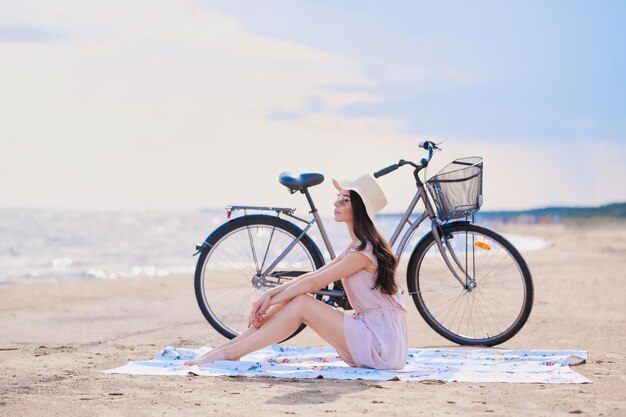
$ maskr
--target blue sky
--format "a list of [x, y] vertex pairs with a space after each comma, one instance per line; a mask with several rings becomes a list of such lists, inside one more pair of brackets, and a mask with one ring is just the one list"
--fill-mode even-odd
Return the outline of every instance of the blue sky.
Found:
[[[400, 160], [422, 158], [416, 143], [428, 139], [444, 142], [444, 149], [431, 164], [430, 175], [455, 158], [473, 155], [485, 157], [485, 209], [514, 209], [558, 205], [598, 205], [626, 199], [626, 139], [626, 56], [624, 52], [626, 3], [617, 1], [471, 2], [277, 1], [71, 0], [0, 0], [0, 191], [0, 206], [35, 207], [193, 209], [231, 204], [266, 204], [297, 207], [302, 213], [308, 212], [305, 199], [289, 195], [277, 181], [280, 171], [322, 172], [329, 180], [312, 190], [322, 214], [331, 214], [334, 191], [329, 178], [353, 178]], [[406, 207], [415, 187], [409, 170], [380, 179], [390, 202], [386, 212], [397, 212]]]
[[356, 103], [337, 110], [344, 115], [384, 115], [405, 120], [407, 132], [430, 132], [440, 136], [460, 135], [473, 137], [523, 139], [530, 137], [554, 141], [594, 138], [626, 140], [626, 55], [624, 45], [626, 38], [626, 3], [617, 1], [454, 1], [431, 2], [405, 1], [378, 2], [374, 1], [293, 1], [220, 1], [206, 3], [210, 8], [234, 15], [241, 19], [244, 28], [257, 33], [308, 45], [359, 59], [363, 71], [374, 80], [374, 84], [356, 89], [385, 97], [374, 103]]

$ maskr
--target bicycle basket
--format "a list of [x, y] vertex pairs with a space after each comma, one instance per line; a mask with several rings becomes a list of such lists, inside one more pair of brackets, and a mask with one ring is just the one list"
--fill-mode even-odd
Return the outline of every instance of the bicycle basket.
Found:
[[482, 203], [482, 185], [483, 161], [481, 157], [469, 157], [456, 160], [447, 165], [425, 183], [434, 201], [437, 211], [437, 217], [442, 221], [446, 221], [452, 219], [462, 218], [475, 212], [479, 209]]

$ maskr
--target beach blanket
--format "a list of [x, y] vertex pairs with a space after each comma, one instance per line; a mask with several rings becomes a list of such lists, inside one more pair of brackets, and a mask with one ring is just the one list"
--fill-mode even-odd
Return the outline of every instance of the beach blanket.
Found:
[[433, 348], [419, 349], [410, 349], [404, 369], [392, 371], [350, 367], [342, 361], [333, 348], [307, 348], [287, 347], [276, 344], [243, 357], [238, 361], [214, 361], [201, 366], [185, 367], [182, 363], [212, 349], [205, 347], [197, 349], [168, 347], [162, 350], [151, 360], [130, 362], [122, 367], [101, 371], [110, 374], [116, 373], [142, 375], [259, 376], [287, 378], [311, 378], [379, 380], [423, 381], [429, 380], [442, 381], [532, 383], [591, 383], [589, 379], [571, 370], [570, 365], [585, 363], [588, 352], [575, 350], [512, 350], [476, 348], [442, 349]]

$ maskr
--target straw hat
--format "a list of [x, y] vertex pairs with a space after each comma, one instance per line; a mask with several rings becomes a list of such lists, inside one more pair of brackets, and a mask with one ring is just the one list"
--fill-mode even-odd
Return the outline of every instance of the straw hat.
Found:
[[365, 174], [354, 180], [340, 180], [332, 179], [333, 184], [339, 191], [346, 190], [352, 190], [358, 193], [362, 199], [366, 208], [367, 213], [370, 219], [374, 222], [374, 215], [387, 205], [387, 200], [383, 191], [371, 174]]

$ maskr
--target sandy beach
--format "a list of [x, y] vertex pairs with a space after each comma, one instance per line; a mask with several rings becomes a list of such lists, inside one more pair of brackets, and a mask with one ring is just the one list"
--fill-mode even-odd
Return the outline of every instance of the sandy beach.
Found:
[[[192, 275], [108, 280], [54, 282], [0, 286], [0, 416], [97, 415], [115, 416], [196, 415], [246, 416], [305, 415], [485, 415], [530, 416], [565, 415], [626, 416], [626, 296], [623, 286], [626, 281], [626, 223], [614, 221], [587, 221], [552, 225], [508, 225], [500, 227], [498, 231], [540, 237], [551, 242], [547, 248], [525, 253], [535, 284], [535, 303], [529, 321], [519, 334], [500, 348], [549, 349], [580, 349], [589, 351], [589, 362], [574, 369], [592, 380], [592, 384], [578, 385], [412, 382], [386, 381], [382, 382], [214, 377], [157, 377], [102, 374], [102, 370], [120, 366], [131, 360], [149, 359], [167, 345], [191, 347], [215, 346], [225, 341], [203, 318], [195, 301]], [[410, 347], [455, 347], [428, 327], [420, 317], [411, 300], [406, 298], [409, 311]], [[307, 329], [286, 344], [297, 346], [326, 346], [325, 342]], [[405, 285], [405, 272], [402, 268], [400, 281]]]

